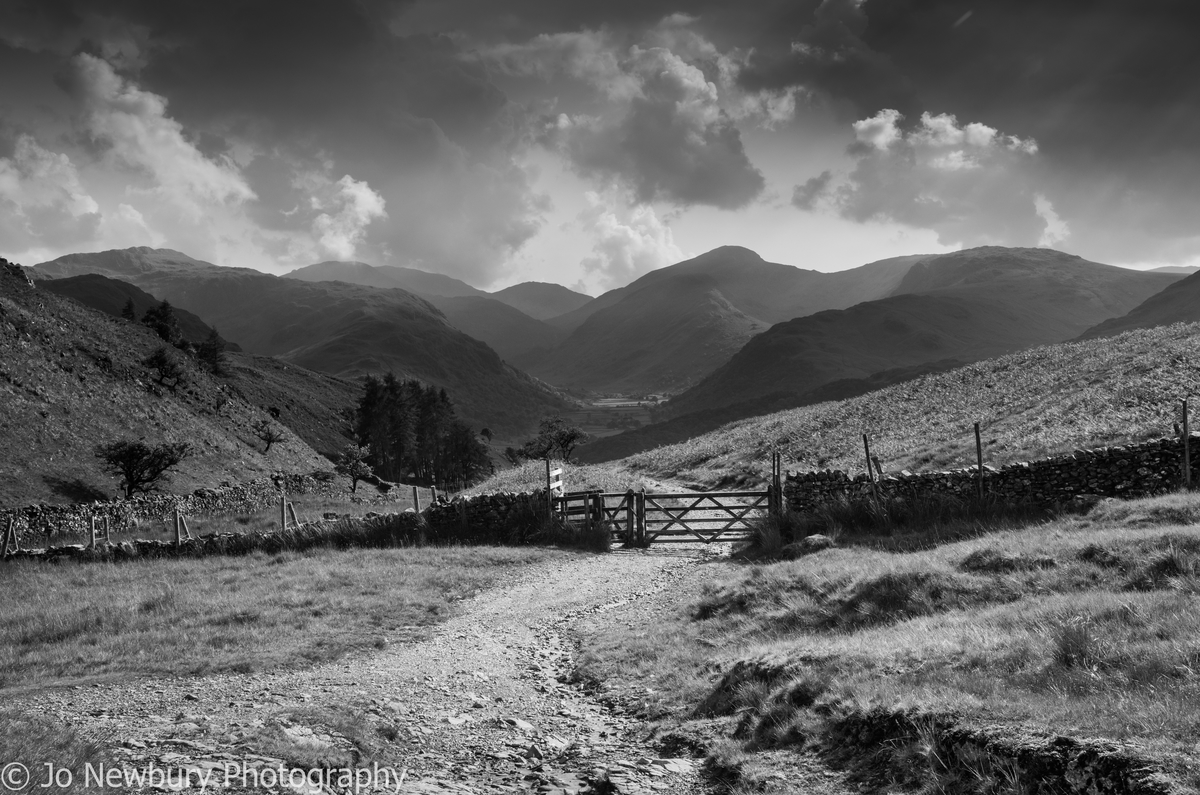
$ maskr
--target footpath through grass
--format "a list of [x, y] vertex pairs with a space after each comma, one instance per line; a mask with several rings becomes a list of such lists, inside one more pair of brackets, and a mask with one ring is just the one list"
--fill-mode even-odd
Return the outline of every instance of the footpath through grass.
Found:
[[453, 615], [457, 602], [491, 586], [520, 567], [566, 553], [544, 548], [429, 547], [335, 551], [319, 548], [303, 553], [124, 562], [119, 564], [49, 565], [36, 562], [6, 563], [0, 588], [0, 693], [15, 688], [43, 687], [82, 681], [166, 674], [200, 675], [224, 671], [247, 672], [328, 661], [354, 651], [422, 637], [434, 625]]
[[1068, 518], [908, 552], [860, 546], [826, 550], [787, 563], [712, 563], [707, 577], [651, 626], [622, 625], [586, 638], [578, 673], [711, 751], [713, 768], [738, 770], [741, 783], [768, 786], [768, 770], [751, 782], [757, 751], [805, 747], [852, 771], [869, 789], [909, 785], [959, 792], [1021, 792], [1018, 770], [980, 761], [967, 776], [933, 729], [861, 749], [845, 737], [846, 727], [863, 716], [904, 714], [928, 727], [971, 726], [1028, 737], [1043, 733], [1126, 742], [1193, 786], [1200, 785], [1200, 529], [1200, 496], [1171, 495], [1127, 503], [1104, 501], [1086, 517]]

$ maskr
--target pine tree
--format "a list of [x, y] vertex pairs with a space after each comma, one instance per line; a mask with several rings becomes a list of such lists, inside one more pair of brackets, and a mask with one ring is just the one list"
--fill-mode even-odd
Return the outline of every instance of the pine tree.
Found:
[[196, 349], [196, 356], [204, 364], [208, 366], [215, 375], [224, 375], [226, 371], [227, 359], [225, 353], [225, 344], [214, 326], [206, 339]]
[[122, 310], [121, 315], [125, 320], [133, 321], [136, 320], [136, 310], [132, 298], [128, 298]]

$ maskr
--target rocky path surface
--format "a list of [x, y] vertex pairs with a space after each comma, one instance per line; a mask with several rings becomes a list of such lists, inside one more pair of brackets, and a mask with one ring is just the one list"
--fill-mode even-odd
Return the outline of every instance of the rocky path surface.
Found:
[[[464, 603], [462, 614], [438, 627], [429, 640], [400, 644], [314, 668], [270, 673], [153, 680], [55, 690], [18, 699], [13, 707], [58, 717], [89, 735], [113, 737], [123, 777], [119, 789], [224, 792], [246, 791], [456, 793], [538, 792], [543, 793], [705, 793], [694, 760], [656, 758], [642, 725], [599, 704], [568, 680], [572, 663], [571, 624], [668, 591], [683, 578], [699, 575], [699, 564], [716, 550], [677, 547], [579, 556], [537, 564], [515, 574], [511, 580]], [[354, 780], [309, 771], [355, 760], [355, 738], [369, 737], [377, 747], [373, 763]], [[345, 726], [329, 715], [353, 716]]]

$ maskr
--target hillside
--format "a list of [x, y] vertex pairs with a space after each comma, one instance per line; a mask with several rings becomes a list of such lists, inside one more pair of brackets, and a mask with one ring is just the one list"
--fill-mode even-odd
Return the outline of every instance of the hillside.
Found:
[[[160, 304], [161, 300], [129, 283], [97, 274], [85, 274], [68, 278], [40, 280], [39, 287], [73, 299], [96, 310], [114, 317], [121, 317], [127, 302], [132, 301], [136, 319], [141, 319], [147, 310]], [[196, 315], [183, 309], [176, 309], [174, 313], [184, 340], [196, 344], [206, 341], [213, 328]], [[241, 347], [224, 339], [227, 351], [239, 351]]]
[[[485, 343], [507, 361], [518, 362], [534, 351], [553, 347], [566, 336], [563, 332], [532, 317], [507, 302], [450, 277], [416, 270], [389, 266], [373, 266], [359, 262], [341, 262], [329, 261], [288, 272], [285, 277], [312, 282], [339, 281], [363, 286], [387, 289], [402, 289], [427, 300], [442, 312], [451, 325], [473, 338]], [[512, 294], [519, 299], [528, 293], [518, 291]], [[535, 296], [543, 291], [532, 291]]]
[[847, 307], [894, 291], [915, 257], [895, 258], [836, 273], [824, 273], [768, 262], [749, 249], [727, 245], [685, 262], [650, 272], [622, 289], [610, 291], [571, 313], [549, 320], [550, 324], [572, 331], [571, 336], [543, 359], [530, 365], [530, 372], [556, 385], [605, 392], [641, 393], [678, 390], [694, 383], [728, 360], [752, 336], [781, 321], [827, 309]]
[[374, 266], [361, 262], [327, 261], [289, 271], [285, 277], [311, 282], [340, 281], [363, 286], [403, 289], [422, 297], [437, 296], [453, 297], [472, 296], [487, 297], [487, 293], [450, 276], [395, 266]]
[[438, 310], [423, 299], [401, 289], [380, 289], [335, 282], [312, 282], [272, 276], [248, 269], [220, 267], [174, 252], [140, 248], [63, 257], [35, 268], [44, 275], [65, 276], [91, 271], [128, 280], [179, 307], [195, 312], [251, 353], [277, 357], [286, 362], [344, 378], [389, 371], [446, 388], [464, 420], [478, 428], [487, 426], [500, 436], [527, 433], [544, 414], [563, 409], [563, 401], [543, 385], [505, 364], [491, 348], [454, 328]]
[[180, 354], [189, 382], [174, 392], [155, 383], [150, 371], [140, 363], [163, 342], [140, 324], [112, 318], [52, 292], [29, 285], [20, 271], [0, 264], [0, 419], [0, 504], [63, 503], [113, 496], [117, 480], [101, 471], [93, 452], [96, 445], [123, 439], [143, 439], [150, 443], [187, 441], [196, 449], [193, 457], [184, 461], [170, 488], [180, 492], [219, 485], [222, 481], [252, 479], [280, 470], [303, 472], [329, 468], [329, 462], [285, 427], [285, 439], [264, 456], [251, 426], [268, 416]]
[[1109, 319], [1089, 329], [1081, 335], [1081, 339], [1110, 336], [1134, 329], [1147, 328], [1179, 322], [1192, 322], [1200, 320], [1200, 273], [1194, 273], [1168, 286], [1160, 292], [1150, 297], [1121, 316]]
[[870, 433], [872, 450], [887, 471], [941, 469], [974, 463], [973, 421], [982, 423], [985, 461], [997, 465], [1090, 446], [1119, 443], [1172, 434], [1181, 396], [1196, 391], [1200, 376], [1200, 324], [1177, 324], [1148, 330], [1138, 330], [1112, 338], [1042, 346], [931, 375], [837, 402], [829, 402], [738, 421], [683, 443], [643, 452], [623, 460], [623, 466], [650, 477], [674, 477], [705, 484], [737, 482], [745, 478], [761, 479], [768, 470], [771, 449], [781, 449], [787, 468], [805, 470], [832, 468], [862, 473], [862, 433]]
[[710, 276], [697, 275], [651, 284], [633, 292], [619, 302], [592, 315], [560, 346], [530, 368], [533, 373], [554, 384], [602, 392], [646, 393], [672, 391], [693, 382], [697, 373], [709, 372], [739, 350], [750, 338], [766, 329], [766, 325], [740, 311], [724, 295]]
[[541, 282], [525, 282], [491, 293], [491, 297], [512, 307], [537, 320], [547, 320], [577, 309], [593, 300], [591, 296], [579, 293], [557, 284]]
[[747, 402], [779, 391], [801, 396], [837, 380], [863, 378], [882, 370], [944, 360], [972, 361], [1037, 345], [1069, 340], [1103, 319], [1120, 314], [1182, 277], [1171, 274], [1141, 272], [1094, 263], [1053, 250], [984, 247], [925, 258], [912, 264], [889, 298], [862, 303], [847, 309], [823, 312], [778, 324], [751, 341], [720, 369], [666, 406], [672, 417]]

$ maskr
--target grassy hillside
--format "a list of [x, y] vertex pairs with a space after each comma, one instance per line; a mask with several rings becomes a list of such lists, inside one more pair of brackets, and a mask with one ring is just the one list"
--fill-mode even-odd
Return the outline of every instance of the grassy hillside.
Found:
[[538, 320], [547, 320], [577, 309], [593, 300], [591, 296], [571, 290], [558, 284], [541, 282], [523, 282], [492, 293], [492, 297]]
[[839, 402], [824, 403], [739, 421], [689, 441], [640, 453], [624, 460], [623, 466], [649, 477], [675, 477], [698, 483], [727, 483], [747, 475], [759, 477], [769, 469], [770, 450], [779, 447], [788, 467], [798, 469], [838, 468], [852, 472], [863, 471], [861, 433], [872, 435], [872, 450], [887, 470], [926, 470], [968, 465], [974, 461], [973, 421], [981, 421], [986, 461], [999, 464], [1090, 446], [1171, 435], [1180, 397], [1200, 391], [1200, 324], [1177, 324], [1104, 339], [1039, 347], [927, 376]]
[[1194, 322], [1200, 320], [1200, 273], [1195, 273], [1175, 282], [1130, 310], [1127, 314], [1107, 320], [1086, 331], [1080, 338], [1093, 338], [1110, 336], [1138, 328], [1147, 328], [1179, 322]]
[[[43, 279], [39, 286], [44, 289], [74, 299], [87, 306], [114, 317], [121, 317], [127, 302], [132, 301], [135, 317], [140, 320], [147, 310], [160, 304], [161, 300], [132, 284], [97, 274], [86, 274], [78, 276], [60, 279]], [[184, 340], [196, 344], [204, 342], [213, 329], [196, 315], [183, 309], [176, 309], [174, 313]], [[241, 348], [225, 339], [226, 349], [236, 351]]]
[[298, 279], [279, 278], [248, 269], [219, 267], [173, 252], [142, 248], [68, 256], [36, 267], [45, 275], [72, 275], [82, 272], [97, 272], [128, 279], [139, 286], [205, 318], [248, 352], [276, 357], [307, 368], [345, 378], [388, 371], [446, 388], [464, 419], [476, 427], [488, 426], [498, 434], [520, 434], [532, 429], [544, 414], [561, 410], [566, 404], [546, 387], [504, 363], [492, 349], [455, 328], [427, 301], [403, 290], [370, 288], [338, 282], [309, 283]]
[[252, 479], [279, 470], [307, 472], [328, 467], [328, 462], [295, 434], [283, 428], [285, 439], [264, 456], [251, 426], [268, 416], [181, 354], [177, 357], [187, 373], [187, 383], [173, 392], [157, 383], [142, 361], [163, 343], [153, 332], [139, 324], [110, 317], [47, 290], [28, 286], [21, 275], [0, 267], [0, 439], [0, 504], [10, 506], [40, 502], [61, 503], [113, 497], [117, 481], [102, 471], [93, 453], [96, 445], [124, 439], [143, 439], [152, 444], [187, 441], [195, 448], [194, 456], [183, 462], [171, 488], [182, 493], [228, 480]]

